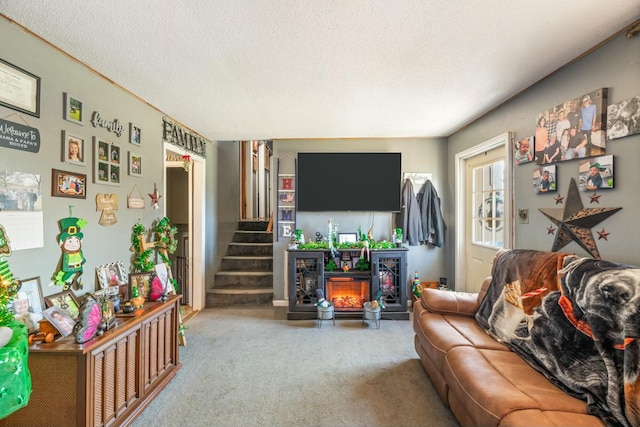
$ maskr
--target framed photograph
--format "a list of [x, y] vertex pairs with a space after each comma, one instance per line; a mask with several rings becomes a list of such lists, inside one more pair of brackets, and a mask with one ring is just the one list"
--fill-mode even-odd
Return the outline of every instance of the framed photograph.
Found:
[[73, 172], [59, 170], [57, 169], [52, 169], [52, 196], [59, 197], [65, 197], [86, 199], [86, 175]]
[[129, 175], [133, 176], [137, 176], [142, 177], [142, 157], [140, 154], [129, 151], [128, 153]]
[[83, 102], [77, 98], [65, 92], [63, 95], [64, 101], [64, 119], [71, 122], [81, 125], [83, 125]]
[[102, 265], [96, 267], [96, 272], [100, 289], [103, 289], [110, 286], [119, 286], [127, 283], [127, 276], [122, 260]]
[[45, 307], [40, 281], [40, 276], [27, 279], [21, 280], [19, 289], [16, 298], [9, 302], [7, 308], [13, 313], [16, 320], [25, 324], [30, 332], [36, 332], [39, 328], [38, 322], [43, 318], [42, 312]]
[[93, 182], [98, 184], [111, 185], [120, 185], [121, 180], [120, 147], [111, 142], [99, 139], [94, 136], [93, 167]]
[[66, 337], [72, 334], [75, 322], [67, 313], [56, 306], [53, 306], [43, 311], [43, 316], [60, 332], [62, 336]]
[[556, 165], [549, 165], [547, 166], [542, 166], [534, 169], [533, 175], [533, 179], [534, 193], [536, 194], [552, 192], [557, 192], [557, 184]]
[[170, 281], [171, 276], [171, 272], [166, 263], [158, 263], [154, 268], [156, 275], [160, 280], [163, 289], [165, 293], [170, 293], [174, 290]]
[[62, 161], [66, 163], [84, 166], [86, 165], [85, 158], [85, 139], [81, 137], [64, 130], [62, 130]]
[[146, 272], [142, 273], [131, 273], [129, 276], [129, 282], [131, 289], [134, 285], [138, 288], [140, 295], [147, 299], [149, 298], [150, 285], [152, 280], [155, 275], [155, 272]]
[[539, 113], [536, 117], [534, 159], [537, 164], [546, 164], [588, 157], [598, 156], [606, 154], [607, 126], [607, 108], [608, 88], [601, 88], [591, 92], [581, 94], [562, 103]]
[[0, 105], [36, 117], [40, 117], [40, 100], [41, 82], [40, 78], [10, 63], [0, 59]]
[[141, 144], [141, 129], [133, 123], [129, 123], [130, 143], [140, 146]]
[[129, 291], [130, 286], [128, 282], [127, 283], [120, 285], [119, 286], [119, 290], [118, 294], [120, 301], [121, 306], [124, 302], [126, 302], [130, 300], [130, 289]]
[[614, 188], [614, 162], [613, 155], [605, 155], [580, 161], [579, 166], [579, 176], [578, 180], [579, 184], [579, 189], [582, 191], [596, 191], [602, 189], [609, 189]]
[[338, 233], [338, 243], [353, 243], [357, 242], [357, 233]]
[[58, 308], [67, 314], [71, 318], [75, 320], [78, 317], [80, 305], [75, 295], [71, 290], [61, 292], [45, 297], [45, 301], [48, 308], [54, 307]]
[[640, 111], [640, 95], [614, 104], [607, 105], [607, 140], [615, 139], [640, 133], [640, 121], [637, 117], [637, 112]]
[[534, 155], [533, 151], [534, 143], [534, 136], [529, 136], [514, 142], [514, 159], [516, 164], [518, 165], [526, 163], [533, 161]]

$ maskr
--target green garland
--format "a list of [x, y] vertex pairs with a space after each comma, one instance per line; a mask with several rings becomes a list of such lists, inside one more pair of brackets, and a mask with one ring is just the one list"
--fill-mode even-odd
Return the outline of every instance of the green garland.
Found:
[[[152, 271], [157, 263], [157, 256], [169, 267], [173, 264], [166, 254], [171, 254], [175, 252], [178, 243], [176, 238], [177, 228], [172, 226], [168, 217], [163, 217], [155, 222], [152, 229], [152, 236], [155, 240], [156, 244], [155, 248], [150, 248], [144, 251], [142, 249], [142, 243], [147, 235], [147, 231], [143, 225], [139, 223], [135, 224], [132, 229], [131, 241], [132, 245], [131, 249], [134, 254], [133, 267], [134, 265], [134, 272], [145, 272]], [[179, 285], [176, 279], [173, 278], [169, 279], [177, 294], [179, 289]]]

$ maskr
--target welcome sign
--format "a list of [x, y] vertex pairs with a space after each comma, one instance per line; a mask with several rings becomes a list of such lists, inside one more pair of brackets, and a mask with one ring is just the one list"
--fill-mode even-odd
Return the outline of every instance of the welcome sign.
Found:
[[8, 121], [0, 119], [0, 147], [11, 148], [29, 152], [37, 153], [40, 148], [40, 135], [38, 129]]

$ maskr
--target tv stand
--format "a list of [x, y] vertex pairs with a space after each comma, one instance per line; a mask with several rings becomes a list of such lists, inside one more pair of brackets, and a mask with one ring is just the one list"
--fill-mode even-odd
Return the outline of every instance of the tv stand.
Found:
[[[317, 319], [316, 297], [316, 289], [322, 289], [327, 300], [332, 301], [336, 318], [362, 318], [362, 303], [372, 300], [381, 290], [385, 307], [381, 312], [381, 319], [409, 320], [409, 314], [407, 310], [407, 270], [406, 255], [409, 249], [403, 248], [370, 250], [369, 269], [362, 271], [355, 267], [361, 253], [361, 249], [337, 249], [338, 257], [333, 258], [329, 250], [320, 250], [292, 249], [288, 250], [288, 279], [289, 305], [288, 320]], [[332, 257], [337, 266], [333, 271], [328, 271], [326, 267]], [[343, 292], [337, 290], [343, 287], [348, 290]]]

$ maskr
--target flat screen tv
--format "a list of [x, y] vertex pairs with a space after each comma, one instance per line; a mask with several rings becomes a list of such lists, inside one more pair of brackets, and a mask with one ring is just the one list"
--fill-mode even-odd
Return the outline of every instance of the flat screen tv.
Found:
[[296, 194], [298, 211], [376, 211], [399, 212], [401, 207], [401, 153], [374, 152], [348, 153], [329, 152], [325, 153], [306, 153], [298, 153], [297, 159]]

